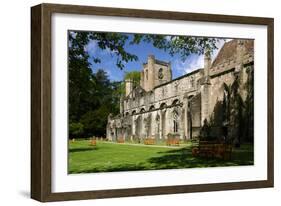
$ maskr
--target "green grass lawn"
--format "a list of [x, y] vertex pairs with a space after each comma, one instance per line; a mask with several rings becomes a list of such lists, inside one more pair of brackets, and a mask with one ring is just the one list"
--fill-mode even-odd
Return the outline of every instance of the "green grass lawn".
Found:
[[238, 149], [234, 149], [231, 160], [209, 159], [196, 157], [192, 157], [191, 152], [191, 143], [186, 144], [179, 147], [168, 147], [170, 148], [147, 146], [140, 146], [103, 142], [99, 141], [96, 146], [91, 146], [87, 140], [69, 142], [69, 173], [86, 173], [99, 172], [122, 171], [144, 170], [165, 169], [187, 168], [204, 167], [229, 166], [248, 165], [253, 165], [253, 145], [243, 145]]

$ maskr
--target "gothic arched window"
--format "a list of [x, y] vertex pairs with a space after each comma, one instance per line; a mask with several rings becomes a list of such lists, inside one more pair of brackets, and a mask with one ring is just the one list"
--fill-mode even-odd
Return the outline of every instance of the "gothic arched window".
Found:
[[175, 99], [172, 103], [172, 105], [176, 105], [179, 104], [179, 100], [177, 99]]
[[146, 72], [146, 78], [148, 81], [148, 70], [146, 70], [145, 74]]
[[191, 88], [195, 87], [194, 86], [194, 78], [195, 77], [191, 76], [190, 81]]
[[160, 106], [160, 109], [163, 109], [167, 107], [168, 106], [164, 103], [163, 102]]
[[179, 125], [178, 120], [178, 112], [175, 110], [173, 113], [173, 132], [176, 133], [178, 132], [178, 123]]
[[149, 109], [149, 111], [151, 111], [155, 109], [155, 108], [152, 104]]
[[145, 111], [145, 109], [143, 107], [140, 111], [140, 113], [144, 113]]

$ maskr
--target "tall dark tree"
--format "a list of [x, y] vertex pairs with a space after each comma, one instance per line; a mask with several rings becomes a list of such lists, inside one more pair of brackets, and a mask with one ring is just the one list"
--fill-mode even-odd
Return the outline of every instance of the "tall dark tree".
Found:
[[230, 127], [230, 136], [232, 139], [232, 140], [236, 147], [240, 147], [241, 142], [241, 138], [243, 134], [243, 114], [244, 106], [242, 98], [240, 94], [239, 93], [239, 80], [237, 75], [234, 81], [231, 86], [230, 104], [230, 108], [229, 111], [230, 111], [229, 115], [230, 115], [229, 119]]
[[[88, 53], [85, 49], [90, 40], [95, 40], [101, 49], [108, 49], [117, 56], [117, 60], [116, 64], [121, 70], [124, 66], [123, 62], [137, 60], [137, 56], [129, 53], [125, 51], [124, 47], [128, 36], [122, 34], [114, 33], [107, 33], [85, 32], [69, 32], [69, 48], [68, 52], [69, 72], [69, 116], [70, 122], [78, 121], [85, 112], [89, 111], [90, 108], [98, 104], [99, 98], [91, 98], [93, 94], [93, 91], [98, 91], [97, 87], [101, 86], [96, 81], [93, 76], [89, 61], [90, 57]], [[99, 63], [101, 60], [97, 57], [92, 57], [94, 63]]]
[[247, 91], [247, 94], [245, 102], [244, 122], [244, 137], [247, 142], [253, 142], [254, 140], [253, 133], [254, 135], [254, 71], [252, 66], [248, 66], [247, 69], [247, 81], [245, 86]]
[[89, 56], [84, 50], [84, 45], [88, 42], [86, 33], [78, 33], [74, 34], [70, 33], [69, 36], [68, 64], [69, 68], [69, 119], [70, 123], [74, 122], [78, 122], [81, 117], [81, 115], [87, 111], [90, 107], [88, 98], [95, 84], [93, 80], [92, 72], [90, 67], [90, 63], [88, 61]]

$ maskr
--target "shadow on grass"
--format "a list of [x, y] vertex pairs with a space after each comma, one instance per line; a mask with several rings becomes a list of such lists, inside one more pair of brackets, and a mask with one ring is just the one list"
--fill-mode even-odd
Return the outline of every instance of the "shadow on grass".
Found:
[[160, 152], [165, 155], [158, 157], [149, 158], [149, 162], [153, 165], [155, 169], [163, 169], [186, 168], [192, 168], [226, 166], [252, 165], [253, 165], [253, 148], [240, 149], [236, 149], [233, 151], [231, 160], [226, 160], [214, 158], [207, 158], [193, 157], [191, 153], [191, 147], [187, 147], [177, 150], [170, 150], [166, 152]]
[[71, 153], [80, 152], [84, 152], [89, 151], [96, 150], [99, 148], [95, 147], [89, 147], [85, 148], [69, 148], [69, 152]]
[[[161, 156], [153, 157], [149, 158], [146, 162], [137, 162], [134, 164], [125, 164], [121, 162], [117, 165], [105, 165], [97, 167], [87, 169], [83, 167], [83, 170], [76, 169], [68, 171], [70, 174], [85, 173], [110, 172], [128, 171], [149, 170], [177, 169], [184, 168], [198, 168], [226, 166], [232, 166], [253, 165], [254, 154], [253, 153], [253, 145], [247, 145], [238, 149], [234, 149], [231, 160], [225, 160], [213, 158], [207, 158], [193, 157], [191, 151], [191, 146], [179, 149], [174, 149], [163, 152], [157, 152]], [[92, 150], [97, 148], [79, 148], [75, 149], [72, 149], [71, 152], [78, 152]]]

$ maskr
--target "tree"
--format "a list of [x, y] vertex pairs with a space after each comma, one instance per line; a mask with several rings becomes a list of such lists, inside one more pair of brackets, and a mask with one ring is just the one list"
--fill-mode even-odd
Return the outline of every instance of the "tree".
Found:
[[[91, 40], [96, 42], [99, 48], [103, 50], [108, 50], [117, 57], [116, 64], [118, 68], [123, 69], [124, 67], [124, 62], [139, 60], [137, 56], [126, 51], [125, 48], [126, 41], [129, 39], [128, 35], [120, 33], [114, 33], [92, 32], [78, 32], [70, 31], [68, 37], [69, 35], [69, 47], [71, 51], [69, 52], [69, 56], [76, 57], [83, 59], [89, 59], [88, 51], [86, 51], [86, 46]], [[96, 57], [92, 57], [94, 63], [98, 63], [101, 61], [99, 57], [95, 56]]]
[[103, 105], [101, 106], [95, 110], [89, 111], [84, 114], [81, 119], [81, 122], [84, 126], [84, 135], [88, 137], [91, 136], [105, 137], [106, 130], [105, 130], [107, 122], [107, 117], [110, 113], [109, 110], [106, 105]]
[[[73, 52], [69, 53], [69, 55], [75, 55], [84, 58], [88, 59], [89, 55], [85, 49], [86, 45], [91, 41], [89, 40], [95, 41], [100, 49], [104, 50], [108, 50], [117, 57], [116, 64], [118, 68], [123, 69], [126, 62], [139, 60], [137, 56], [125, 50], [125, 46], [128, 41], [131, 45], [143, 42], [152, 43], [155, 48], [161, 49], [168, 52], [172, 56], [179, 53], [183, 60], [187, 58], [191, 54], [203, 54], [206, 49], [211, 52], [218, 47], [216, 45], [220, 39], [218, 38], [201, 37], [181, 36], [169, 36], [165, 35], [145, 34], [133, 34], [133, 37], [130, 41], [129, 37], [132, 35], [124, 33], [113, 33], [91, 32], [78, 32], [70, 31], [69, 34], [69, 46], [77, 49]], [[97, 56], [91, 58], [93, 58], [94, 63], [98, 63], [102, 60]]]
[[[129, 79], [133, 81], [133, 88], [138, 87], [136, 86], [140, 85], [140, 72], [138, 71], [132, 71], [130, 72], [126, 72], [124, 79]], [[114, 84], [115, 88], [115, 90], [114, 94], [118, 96], [119, 97], [118, 99], [121, 97], [119, 96], [124, 96], [125, 94], [125, 84], [122, 80], [122, 82], [117, 82]]]
[[84, 129], [84, 125], [81, 123], [70, 123], [69, 126], [69, 134], [71, 138], [77, 138], [81, 137], [82, 133], [83, 135]]
[[83, 33], [76, 33], [75, 37], [70, 32], [69, 39], [69, 52], [68, 50], [69, 80], [68, 84], [69, 86], [69, 121], [70, 123], [74, 122], [78, 122], [82, 114], [89, 110], [94, 102], [89, 102], [88, 96], [89, 97], [95, 85], [93, 78], [92, 71], [90, 67], [90, 63], [88, 61], [89, 56], [84, 50], [84, 45], [88, 42], [87, 38], [87, 34]]
[[245, 140], [249, 142], [253, 142], [254, 138], [253, 136], [254, 132], [254, 71], [252, 66], [248, 66], [246, 69], [248, 75], [247, 77], [247, 81], [245, 85], [247, 92], [247, 96], [245, 100], [245, 104], [244, 121], [244, 134]]
[[134, 86], [136, 86], [140, 84], [141, 75], [139, 71], [130, 71], [132, 72], [128, 72], [125, 74], [125, 78], [123, 79], [129, 79], [133, 81]]
[[203, 54], [206, 50], [212, 53], [214, 49], [218, 49], [217, 48], [216, 44], [221, 40], [217, 38], [202, 37], [180, 36], [169, 36], [153, 34], [134, 34], [134, 37], [130, 44], [138, 44], [142, 41], [150, 43], [152, 43], [155, 48], [161, 49], [168, 52], [172, 57], [176, 54], [180, 54], [180, 55], [183, 61], [184, 60], [191, 54]]
[[120, 97], [124, 95], [125, 93], [125, 85], [123, 81], [121, 82], [112, 82], [111, 85], [111, 91], [112, 89], [111, 98], [111, 108], [110, 113], [112, 113], [114, 115], [118, 114], [120, 110], [119, 104], [120, 102]]
[[241, 142], [241, 138], [243, 134], [243, 112], [244, 106], [242, 98], [238, 91], [239, 89], [239, 84], [238, 77], [237, 75], [234, 81], [231, 86], [231, 92], [230, 99], [229, 112], [230, 136], [230, 137], [235, 145], [236, 147], [240, 147]]

